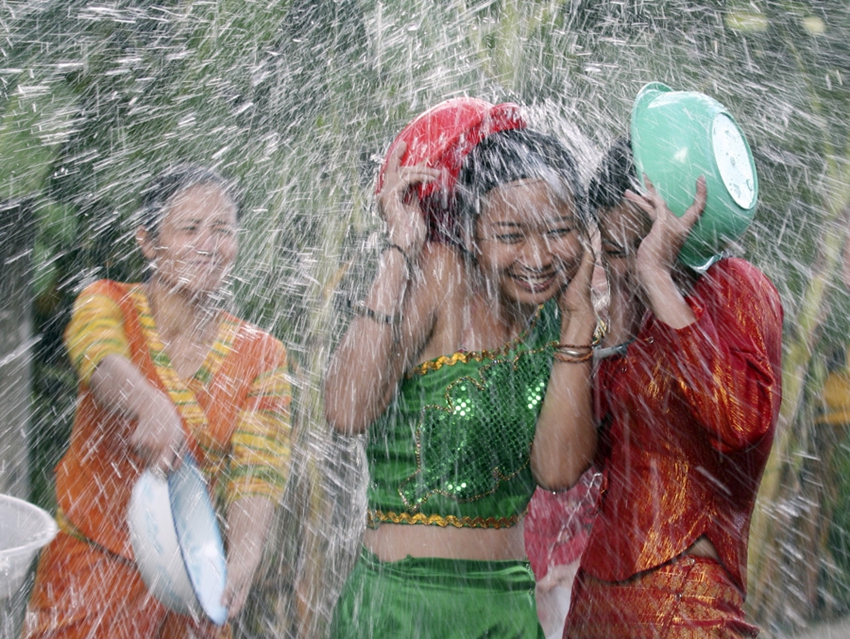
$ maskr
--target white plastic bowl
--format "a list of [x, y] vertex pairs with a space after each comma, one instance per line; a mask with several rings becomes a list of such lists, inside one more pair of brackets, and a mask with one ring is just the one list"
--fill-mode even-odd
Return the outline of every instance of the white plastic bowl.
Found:
[[218, 625], [225, 624], [228, 610], [221, 604], [226, 578], [226, 560], [221, 536], [204, 477], [191, 457], [187, 456], [178, 470], [171, 473], [166, 479], [149, 470], [142, 473], [133, 490], [128, 510], [130, 538], [139, 570], [148, 589], [159, 601], [176, 612], [198, 616], [203, 613]]
[[23, 500], [10, 496], [0, 494], [0, 600], [11, 597], [18, 592], [30, 568], [32, 561], [39, 550], [53, 539], [58, 531], [55, 521], [47, 512]]

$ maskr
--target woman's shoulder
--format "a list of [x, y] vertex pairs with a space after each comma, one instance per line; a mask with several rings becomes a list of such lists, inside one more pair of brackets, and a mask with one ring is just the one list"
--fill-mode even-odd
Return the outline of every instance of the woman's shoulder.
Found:
[[419, 267], [427, 278], [441, 279], [459, 274], [464, 267], [464, 260], [459, 249], [448, 244], [437, 242], [427, 242], [422, 249], [419, 260]]
[[87, 284], [80, 290], [75, 299], [74, 304], [74, 312], [119, 312], [125, 315], [133, 305], [131, 302], [133, 295], [141, 291], [141, 285], [137, 283], [128, 283], [115, 281], [107, 279], [100, 279]]
[[464, 285], [469, 274], [468, 267], [459, 249], [448, 245], [429, 241], [423, 248], [417, 264], [417, 272], [414, 278], [416, 288], [424, 289], [426, 302], [439, 312], [463, 303], [466, 289]]
[[760, 322], [769, 322], [771, 326], [781, 327], [783, 319], [783, 310], [781, 298], [774, 284], [761, 270], [748, 261], [741, 258], [730, 257], [720, 260], [707, 271], [705, 275], [698, 280], [693, 297], [713, 314], [722, 313], [736, 321], [758, 316]]
[[742, 258], [734, 257], [727, 257], [715, 263], [697, 283], [697, 289], [713, 289], [725, 295], [740, 296], [746, 295], [770, 298], [774, 297], [778, 298], [778, 291], [767, 275], [752, 263]]

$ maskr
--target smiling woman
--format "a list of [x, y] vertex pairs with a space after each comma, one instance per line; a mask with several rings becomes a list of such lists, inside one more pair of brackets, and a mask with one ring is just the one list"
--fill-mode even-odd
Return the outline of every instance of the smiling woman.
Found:
[[520, 303], [538, 304], [549, 299], [568, 283], [577, 270], [583, 252], [570, 199], [554, 197], [549, 184], [541, 179], [525, 179], [495, 189], [485, 200], [482, 213], [477, 225], [478, 262], [481, 269], [487, 273], [489, 278], [499, 283], [501, 295]]
[[169, 209], [169, 214], [154, 227], [141, 227], [137, 232], [137, 239], [145, 256], [156, 271], [156, 279], [163, 284], [195, 294], [207, 294], [219, 288], [236, 257], [237, 206], [226, 191], [216, 184], [198, 184], [187, 188], [175, 195]]
[[148, 594], [136, 565], [125, 521], [132, 488], [146, 467], [167, 473], [177, 468], [188, 450], [198, 462], [217, 500], [226, 507], [227, 579], [222, 604], [233, 618], [245, 603], [275, 505], [282, 494], [288, 458], [290, 392], [283, 345], [271, 336], [226, 312], [226, 279], [237, 254], [238, 203], [232, 185], [216, 173], [202, 167], [178, 166], [156, 177], [144, 192], [137, 238], [151, 274], [145, 283], [96, 282], [80, 292], [64, 340], [80, 380], [78, 406], [69, 449], [56, 468], [59, 534], [41, 557], [26, 619], [24, 637], [77, 637], [230, 636], [230, 628], [172, 613]]
[[[344, 434], [367, 433], [366, 450], [371, 478], [364, 549], [336, 607], [332, 637], [541, 637], [533, 596], [535, 582], [525, 557], [521, 521], [536, 484], [555, 490], [572, 486], [589, 464], [596, 445], [590, 398], [590, 344], [596, 321], [590, 299], [591, 258], [587, 240], [589, 223], [572, 156], [557, 140], [526, 129], [520, 120], [503, 117], [516, 107], [465, 99], [440, 104], [410, 125], [424, 134], [410, 138], [411, 154], [427, 161], [405, 165], [406, 142], [394, 142], [379, 180], [378, 204], [387, 224], [387, 244], [371, 288], [329, 364], [325, 382], [325, 408], [329, 424]], [[435, 189], [429, 200], [406, 195]]]

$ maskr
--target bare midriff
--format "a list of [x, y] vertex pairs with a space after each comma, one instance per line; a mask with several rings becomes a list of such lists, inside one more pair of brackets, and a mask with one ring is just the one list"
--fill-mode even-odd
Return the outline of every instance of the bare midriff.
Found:
[[382, 561], [398, 561], [408, 556], [417, 557], [434, 557], [485, 561], [520, 560], [526, 557], [523, 538], [523, 526], [521, 521], [518, 525], [499, 529], [462, 528], [418, 525], [384, 524], [375, 529], [367, 529], [363, 541], [366, 548], [373, 553]]
[[[485, 529], [411, 525], [383, 524], [376, 529], [366, 529], [363, 544], [382, 561], [397, 561], [409, 556], [492, 561], [507, 560], [520, 560], [526, 558], [523, 535], [523, 526], [521, 521], [518, 525], [501, 529]], [[702, 536], [682, 554], [719, 560], [719, 555], [714, 545], [708, 538]]]
[[705, 536], [701, 536], [695, 543], [682, 553], [684, 555], [689, 555], [714, 559], [720, 561], [719, 555], [713, 543]]

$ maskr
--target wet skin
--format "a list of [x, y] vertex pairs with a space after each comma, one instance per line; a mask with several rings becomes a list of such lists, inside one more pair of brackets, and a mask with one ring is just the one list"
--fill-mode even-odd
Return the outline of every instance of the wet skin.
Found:
[[[498, 348], [519, 335], [542, 302], [557, 298], [561, 313], [560, 342], [589, 345], [596, 321], [590, 298], [590, 281], [593, 268], [591, 251], [586, 251], [576, 226], [572, 196], [566, 184], [535, 179], [521, 180], [495, 188], [482, 198], [479, 217], [464, 236], [464, 251], [442, 243], [426, 242], [427, 230], [419, 204], [403, 197], [412, 185], [440, 180], [440, 171], [423, 165], [401, 166], [405, 145], [399, 144], [389, 159], [378, 206], [387, 227], [387, 240], [395, 247], [382, 252], [376, 275], [363, 303], [378, 316], [392, 318], [388, 323], [357, 315], [331, 358], [325, 378], [325, 415], [332, 428], [346, 435], [362, 434], [390, 405], [405, 371], [416, 364], [458, 351]], [[554, 491], [574, 485], [591, 460], [596, 444], [589, 390], [589, 365], [555, 365], [538, 421], [530, 463], [537, 483]], [[384, 524], [365, 533], [363, 544], [383, 561], [395, 561], [410, 555], [465, 559], [498, 560], [524, 558], [522, 525], [501, 530]]]
[[[457, 308], [464, 299], [470, 305], [456, 322], [462, 326], [462, 331], [446, 330], [435, 336], [417, 359], [421, 362], [458, 349], [478, 350], [500, 346], [514, 337], [539, 305], [559, 295], [575, 276], [584, 254], [571, 201], [554, 193], [552, 187], [542, 180], [523, 180], [499, 187], [490, 192], [482, 203], [482, 212], [476, 223], [474, 239], [470, 239], [468, 249], [477, 262], [478, 286], [457, 274]], [[418, 526], [383, 525], [365, 532], [364, 545], [384, 561], [397, 561], [409, 555], [488, 560], [524, 559], [525, 551], [522, 525], [500, 530], [459, 529]]]
[[228, 194], [216, 184], [202, 184], [192, 186], [178, 193], [169, 204], [167, 213], [160, 222], [155, 236], [145, 231], [142, 236], [141, 245], [145, 256], [155, 269], [155, 279], [169, 289], [191, 295], [211, 294], [221, 286], [237, 255], [237, 213], [236, 206]]
[[583, 249], [578, 233], [571, 199], [557, 196], [544, 180], [523, 180], [496, 188], [483, 200], [481, 217], [477, 220], [474, 252], [481, 270], [488, 279], [488, 290], [497, 290], [503, 304], [509, 307], [532, 309], [553, 297], [568, 284], [577, 271], [583, 255]]

